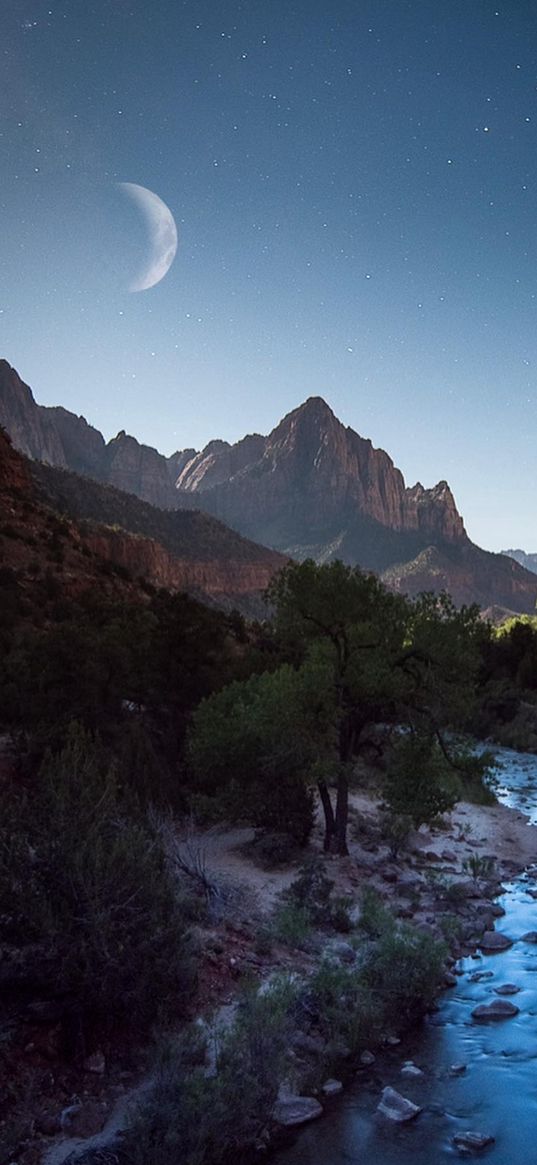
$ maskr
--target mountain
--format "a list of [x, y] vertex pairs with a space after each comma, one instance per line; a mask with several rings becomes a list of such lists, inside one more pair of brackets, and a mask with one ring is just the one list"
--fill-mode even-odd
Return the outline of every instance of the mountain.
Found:
[[502, 551], [502, 554], [510, 557], [516, 561], [527, 570], [537, 574], [537, 553], [527, 553], [520, 549], [511, 549]]
[[[122, 431], [109, 443], [83, 419], [60, 407], [50, 408], [37, 405], [30, 390], [6, 361], [0, 361], [0, 419], [16, 445], [31, 457], [60, 469], [68, 468], [132, 494], [165, 510], [201, 509], [246, 537], [296, 559], [313, 557], [319, 561], [341, 560], [379, 573], [391, 587], [412, 595], [424, 589], [448, 589], [457, 603], [476, 601], [487, 608], [501, 608], [509, 612], [534, 612], [537, 595], [537, 580], [510, 557], [484, 552], [470, 541], [446, 480], [427, 490], [419, 483], [409, 488], [388, 454], [339, 421], [321, 397], [311, 397], [285, 417], [268, 436], [251, 434], [234, 444], [214, 439], [200, 453], [190, 448], [166, 457]], [[97, 519], [101, 503], [107, 513], [104, 494], [93, 506], [92, 515]], [[163, 516], [157, 520], [161, 540]]]
[[59, 594], [68, 595], [96, 589], [138, 597], [145, 582], [174, 591], [180, 590], [228, 609], [237, 608], [249, 616], [265, 614], [262, 595], [274, 573], [284, 565], [285, 559], [278, 553], [253, 544], [208, 515], [195, 511], [161, 511], [133, 496], [67, 471], [27, 459], [15, 450], [4, 432], [0, 429], [0, 564], [24, 579], [25, 589], [39, 589], [46, 575], [54, 575]]

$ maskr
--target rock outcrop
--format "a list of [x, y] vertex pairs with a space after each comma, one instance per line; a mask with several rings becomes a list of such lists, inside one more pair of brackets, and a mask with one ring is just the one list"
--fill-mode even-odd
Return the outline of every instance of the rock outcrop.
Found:
[[388, 455], [339, 421], [322, 398], [311, 398], [284, 418], [268, 437], [250, 436], [232, 447], [223, 442], [213, 442], [184, 468], [176, 483], [179, 491], [195, 492], [201, 506], [248, 535], [255, 529], [257, 538], [286, 552], [303, 558], [314, 547], [318, 556], [331, 557], [338, 555], [377, 568], [381, 565], [382, 547], [368, 546], [378, 528], [396, 534], [412, 534], [417, 549], [425, 534], [449, 540], [465, 537], [464, 526], [447, 483], [442, 482], [432, 490], [426, 490], [419, 484], [407, 490], [403, 477]]
[[501, 552], [503, 554], [512, 558], [526, 569], [534, 573], [537, 573], [537, 553], [527, 553], [520, 549], [509, 549]]

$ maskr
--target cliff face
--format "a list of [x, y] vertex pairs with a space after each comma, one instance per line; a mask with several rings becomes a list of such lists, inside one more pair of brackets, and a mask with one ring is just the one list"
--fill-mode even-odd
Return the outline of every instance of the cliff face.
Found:
[[136, 439], [122, 431], [105, 447], [98, 479], [108, 483], [125, 492], [132, 493], [153, 505], [162, 508], [169, 508], [175, 501], [172, 488], [173, 480], [166, 459], [153, 448], [139, 443]]
[[52, 420], [47, 415], [45, 410], [40, 410], [33, 397], [31, 390], [20, 378], [15, 370], [4, 360], [0, 360], [0, 423], [9, 434], [15, 447], [29, 457], [45, 461], [51, 464], [63, 466], [67, 464], [60, 437]]
[[177, 506], [175, 482], [185, 463], [195, 455], [195, 449], [178, 453], [167, 459], [152, 448], [142, 444], [122, 431], [107, 444], [101, 433], [85, 420], [60, 406], [50, 407], [37, 405], [29, 387], [24, 384], [6, 361], [0, 361], [0, 422], [10, 435], [16, 448], [27, 456], [56, 467], [67, 468], [136, 495], [159, 507], [172, 508]]
[[534, 573], [537, 573], [537, 553], [527, 553], [520, 549], [511, 549], [502, 551], [502, 554], [513, 559], [526, 569]]
[[300, 554], [300, 547], [337, 542], [340, 554], [342, 539], [348, 541], [354, 529], [369, 521], [395, 533], [414, 533], [448, 540], [465, 539], [464, 526], [447, 483], [441, 482], [432, 491], [419, 485], [407, 490], [402, 475], [386, 453], [341, 424], [321, 398], [311, 398], [284, 418], [267, 438], [249, 437], [232, 447], [222, 442], [213, 442], [184, 468], [177, 482], [178, 490], [196, 494], [197, 503], [244, 533], [281, 550]]

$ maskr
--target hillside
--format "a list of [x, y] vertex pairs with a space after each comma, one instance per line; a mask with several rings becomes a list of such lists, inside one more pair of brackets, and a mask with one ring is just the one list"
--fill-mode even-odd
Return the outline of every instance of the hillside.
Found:
[[39, 592], [46, 574], [49, 588], [68, 595], [99, 586], [123, 597], [140, 594], [140, 580], [175, 591], [179, 589], [229, 609], [235, 607], [252, 614], [265, 612], [261, 596], [273, 573], [285, 562], [279, 555], [253, 545], [208, 516], [193, 511], [164, 513], [137, 499], [64, 470], [58, 470], [26, 459], [13, 448], [4, 433], [0, 433], [0, 556], [8, 569], [23, 572], [26, 589]]

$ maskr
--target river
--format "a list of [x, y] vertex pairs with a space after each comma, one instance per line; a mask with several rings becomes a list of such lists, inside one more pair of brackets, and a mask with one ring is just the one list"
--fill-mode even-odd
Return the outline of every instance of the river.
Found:
[[[494, 1135], [496, 1143], [477, 1156], [491, 1165], [528, 1165], [537, 1160], [537, 945], [520, 941], [522, 935], [537, 928], [537, 903], [527, 891], [537, 888], [537, 864], [506, 886], [506, 892], [498, 900], [506, 915], [497, 920], [496, 929], [518, 941], [504, 953], [460, 960], [457, 985], [442, 994], [439, 1009], [397, 1047], [380, 1058], [372, 1070], [362, 1071], [338, 1101], [334, 1102], [322, 1119], [303, 1128], [294, 1142], [274, 1158], [277, 1165], [436, 1165], [459, 1159], [451, 1138], [468, 1130]], [[532, 824], [537, 825], [537, 758], [501, 748], [497, 754], [501, 762], [497, 799], [524, 812]], [[471, 1011], [478, 1004], [495, 1000], [494, 988], [506, 982], [517, 984], [522, 990], [511, 999], [521, 1010], [515, 1018], [480, 1025], [472, 1020]], [[417, 1119], [399, 1127], [375, 1112], [383, 1086], [391, 1085], [423, 1108]], [[401, 1065], [410, 1059], [424, 1071], [422, 1079], [401, 1077]], [[491, 974], [477, 983], [469, 979], [477, 969]], [[463, 1075], [451, 1075], [451, 1065], [466, 1064]]]

